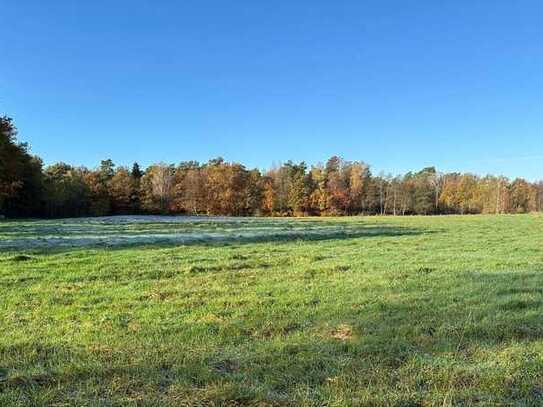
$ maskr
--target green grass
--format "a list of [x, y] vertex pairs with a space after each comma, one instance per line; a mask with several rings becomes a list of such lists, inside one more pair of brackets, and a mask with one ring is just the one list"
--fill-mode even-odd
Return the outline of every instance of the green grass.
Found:
[[[267, 236], [212, 240], [200, 239], [181, 245], [166, 241], [148, 245], [25, 248], [15, 238], [43, 238], [43, 224], [55, 235], [71, 234], [60, 222], [0, 222], [0, 321], [0, 406], [74, 405], [388, 405], [399, 406], [464, 405], [543, 405], [543, 217], [535, 215], [501, 216], [312, 219], [306, 220], [258, 220], [258, 227], [275, 230]], [[201, 225], [152, 224], [121, 226], [132, 232], [182, 228], [184, 233], [202, 229]], [[282, 234], [283, 230], [320, 226], [333, 228], [333, 234]], [[250, 221], [227, 224], [229, 229], [245, 229]], [[100, 224], [91, 224], [88, 232], [100, 234]], [[227, 228], [209, 221], [207, 228]], [[105, 234], [113, 233], [111, 225], [104, 225]]]

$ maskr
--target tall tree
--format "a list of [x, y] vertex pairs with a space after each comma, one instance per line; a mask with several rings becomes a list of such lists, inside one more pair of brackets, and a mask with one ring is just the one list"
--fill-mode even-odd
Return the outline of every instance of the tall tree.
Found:
[[137, 162], [134, 162], [130, 173], [131, 179], [130, 181], [131, 187], [130, 204], [131, 212], [135, 214], [140, 213], [141, 209], [141, 204], [140, 189], [141, 179], [144, 174]]
[[25, 216], [29, 216], [38, 214], [43, 185], [42, 180], [42, 165], [41, 160], [30, 155], [28, 151], [28, 145], [17, 141], [17, 130], [13, 123], [12, 119], [5, 117], [0, 117], [0, 215]]
[[109, 192], [111, 199], [113, 214], [130, 214], [134, 212], [133, 202], [134, 192], [134, 180], [129, 170], [125, 167], [118, 167], [109, 182]]
[[289, 161], [282, 165], [276, 165], [263, 174], [258, 169], [248, 170], [240, 163], [226, 162], [221, 156], [202, 165], [193, 161], [183, 162], [177, 167], [164, 163], [152, 165], [143, 172], [137, 162], [130, 169], [116, 166], [111, 159], [103, 160], [95, 170], [58, 163], [43, 170], [41, 160], [30, 155], [27, 144], [17, 142], [17, 130], [9, 118], [0, 116], [0, 216], [75, 216], [121, 214], [149, 213], [188, 213], [193, 214], [290, 216], [295, 215], [341, 215], [368, 214], [395, 215], [426, 214], [524, 213], [543, 210], [543, 182], [529, 182], [523, 179], [510, 180], [504, 177], [487, 176], [481, 177], [467, 173], [440, 174], [434, 167], [427, 167], [418, 172], [395, 176], [382, 174], [373, 176], [368, 166], [361, 161], [346, 161], [337, 156], [331, 157], [325, 165], [317, 164], [308, 169], [307, 164]]
[[345, 164], [342, 158], [334, 156], [327, 161], [325, 169], [325, 180], [327, 200], [326, 209], [328, 213], [335, 215], [340, 215], [345, 214], [349, 204], [348, 178], [345, 173]]
[[44, 202], [46, 216], [53, 217], [73, 217], [86, 216], [90, 214], [91, 203], [91, 192], [85, 179], [85, 174], [86, 170], [76, 168], [64, 163], [59, 163], [47, 167], [44, 172], [45, 197]]
[[153, 213], [168, 213], [173, 197], [174, 188], [175, 168], [171, 165], [164, 163], [160, 163], [148, 167], [145, 173], [141, 179], [140, 188], [141, 203], [144, 210]]

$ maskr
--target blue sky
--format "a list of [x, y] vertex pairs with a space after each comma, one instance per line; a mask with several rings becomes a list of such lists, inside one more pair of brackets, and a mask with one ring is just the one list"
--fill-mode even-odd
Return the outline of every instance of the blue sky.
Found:
[[315, 163], [335, 154], [370, 163], [375, 171], [399, 173], [435, 164], [442, 170], [459, 170], [543, 179], [543, 2], [538, 0], [350, 1], [308, 0], [263, 2], [251, 0], [221, 1], [144, 1], [140, 0], [56, 1], [2, 1], [0, 32], [0, 112], [15, 118], [21, 136], [46, 163], [61, 161], [94, 167], [101, 159], [110, 157], [117, 163], [195, 160], [205, 161], [218, 155], [259, 168], [290, 159]]

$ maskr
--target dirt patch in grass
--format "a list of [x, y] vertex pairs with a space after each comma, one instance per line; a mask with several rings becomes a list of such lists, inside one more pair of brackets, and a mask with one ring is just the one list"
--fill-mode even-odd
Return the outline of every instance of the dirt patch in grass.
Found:
[[339, 325], [330, 332], [330, 337], [337, 340], [346, 342], [347, 341], [351, 340], [353, 337], [353, 331], [351, 327], [349, 325], [345, 324], [340, 324], [342, 325]]
[[341, 273], [342, 272], [346, 272], [351, 270], [351, 267], [348, 265], [336, 265], [332, 270], [333, 272], [337, 272]]

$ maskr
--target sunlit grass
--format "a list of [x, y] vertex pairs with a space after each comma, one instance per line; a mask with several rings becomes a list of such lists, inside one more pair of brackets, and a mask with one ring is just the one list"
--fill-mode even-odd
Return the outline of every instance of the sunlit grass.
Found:
[[[323, 226], [349, 229], [349, 233], [315, 235], [271, 233], [253, 238], [192, 241], [187, 245], [164, 244], [96, 247], [3, 248], [0, 257], [0, 405], [182, 405], [236, 403], [241, 404], [290, 405], [541, 405], [543, 399], [543, 217], [535, 215], [507, 216], [312, 219], [280, 221], [292, 228]], [[32, 222], [1, 222], [0, 239], [17, 239], [17, 227], [26, 238], [39, 238]], [[151, 224], [123, 225], [136, 234], [141, 230], [167, 233], [182, 227], [185, 232], [201, 233], [202, 225]], [[275, 220], [258, 220], [259, 228], [276, 228]], [[228, 228], [251, 228], [246, 222], [228, 224]], [[62, 226], [52, 221], [46, 225], [64, 234]], [[100, 233], [100, 225], [90, 224], [89, 233]], [[106, 223], [105, 232], [115, 234], [115, 228]], [[210, 222], [205, 228], [225, 228]]]

